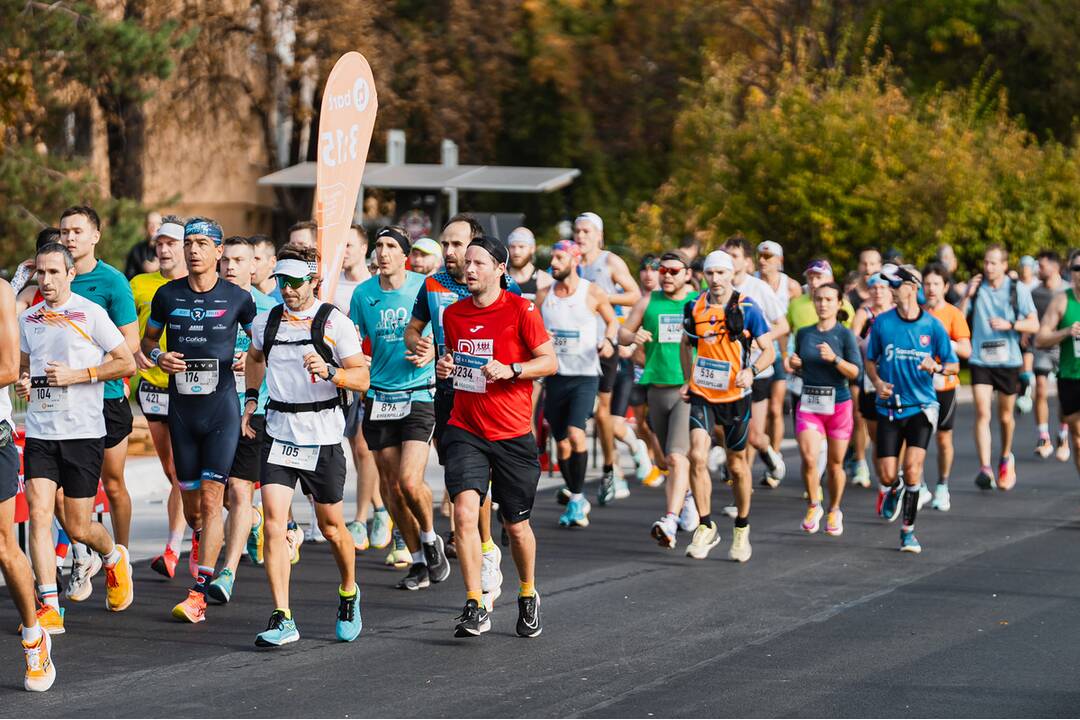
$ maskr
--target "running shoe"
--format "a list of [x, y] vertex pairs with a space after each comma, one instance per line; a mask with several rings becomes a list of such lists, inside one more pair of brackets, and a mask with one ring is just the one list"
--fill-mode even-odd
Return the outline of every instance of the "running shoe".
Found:
[[371, 548], [382, 549], [388, 546], [392, 540], [392, 532], [394, 524], [388, 512], [384, 509], [374, 511], [370, 537]]
[[191, 547], [188, 558], [189, 572], [193, 579], [197, 579], [199, 574], [198, 566], [199, 550], [201, 531], [193, 531], [191, 541]]
[[361, 552], [367, 550], [370, 545], [367, 530], [366, 522], [360, 521], [351, 521], [346, 526], [353, 540], [356, 551]]
[[455, 628], [455, 637], [461, 638], [470, 637], [477, 637], [483, 633], [489, 631], [491, 627], [490, 617], [488, 613], [476, 600], [470, 599], [466, 603], [460, 616], [456, 618], [458, 622]]
[[24, 689], [28, 691], [39, 692], [47, 691], [54, 684], [56, 677], [56, 669], [51, 657], [52, 642], [49, 632], [43, 632], [36, 642], [28, 644], [24, 641], [23, 645], [26, 667], [24, 678]]
[[729, 559], [740, 563], [746, 562], [751, 558], [752, 552], [752, 547], [749, 541], [749, 525], [742, 527], [735, 527], [733, 531], [733, 539], [728, 554]]
[[483, 594], [482, 603], [489, 612], [493, 609], [494, 602], [500, 597], [503, 578], [501, 567], [502, 552], [496, 545], [491, 551], [482, 553], [481, 588]]
[[304, 541], [304, 533], [297, 525], [286, 529], [286, 535], [287, 545], [291, 558], [290, 562], [294, 565], [300, 561], [300, 549]]
[[413, 563], [410, 567], [407, 575], [399, 581], [396, 588], [409, 591], [416, 591], [420, 589], [429, 587], [431, 582], [427, 565], [423, 563]]
[[445, 534], [444, 545], [444, 550], [447, 558], [454, 559], [458, 557], [456, 546], [456, 541], [454, 531], [449, 531]]
[[820, 528], [820, 523], [824, 515], [824, 511], [820, 504], [815, 504], [808, 507], [803, 521], [801, 527], [803, 531], [809, 534], [817, 533]]
[[854, 472], [852, 475], [852, 484], [865, 488], [871, 488], [871, 481], [869, 467], [865, 460], [855, 460]]
[[924, 506], [931, 502], [933, 499], [933, 494], [924, 482], [919, 487], [919, 494], [917, 508], [918, 510], [922, 510]]
[[1003, 491], [1009, 491], [1016, 485], [1015, 456], [1011, 453], [999, 462], [997, 488]]
[[357, 638], [363, 627], [360, 609], [360, 594], [358, 588], [354, 585], [355, 591], [352, 595], [344, 596], [339, 595], [339, 604], [335, 628], [335, 634], [337, 639], [344, 642], [351, 642]]
[[294, 618], [286, 618], [285, 613], [276, 609], [271, 616], [266, 630], [256, 636], [255, 645], [259, 647], [277, 647], [297, 641], [300, 637]]
[[105, 566], [106, 578], [106, 606], [108, 610], [115, 612], [123, 611], [130, 606], [133, 600], [133, 569], [131, 565], [127, 548], [119, 544], [115, 544], [115, 548], [120, 552], [121, 557], [113, 567]]
[[101, 570], [102, 560], [96, 552], [90, 551], [89, 555], [82, 563], [74, 560], [65, 593], [66, 598], [74, 602], [80, 602], [85, 600], [92, 594], [92, 584], [91, 579]]
[[786, 475], [786, 464], [782, 455], [772, 448], [768, 447], [765, 453], [773, 466], [771, 469], [767, 469], [762, 483], [773, 489], [778, 487]]
[[565, 486], [557, 490], [555, 499], [559, 505], [566, 506], [569, 502], [572, 495], [568, 488]]
[[396, 528], [392, 531], [393, 543], [393, 547], [391, 551], [385, 559], [385, 565], [397, 568], [404, 568], [409, 566], [412, 562], [411, 555], [403, 539]]
[[853, 456], [850, 444], [845, 456], [843, 463], [843, 470], [846, 477], [853, 478], [857, 468], [858, 462]]
[[638, 438], [635, 445], [635, 449], [633, 453], [633, 460], [635, 467], [635, 475], [638, 481], [643, 481], [651, 473], [653, 466], [648, 451], [648, 447], [644, 440]]
[[222, 604], [227, 604], [231, 599], [235, 578], [234, 573], [225, 567], [218, 576], [210, 582], [207, 588], [207, 596], [211, 599]]
[[[36, 617], [39, 624], [49, 635], [57, 635], [66, 633], [64, 624], [65, 609], [61, 607], [58, 610], [50, 605], [38, 602], [40, 603], [36, 612]], [[21, 634], [23, 627], [20, 622], [16, 632]]]
[[881, 517], [891, 523], [899, 517], [902, 507], [901, 499], [904, 491], [901, 485], [899, 483], [884, 493], [881, 499], [880, 512]]
[[1067, 462], [1070, 457], [1070, 448], [1068, 436], [1059, 437], [1057, 448], [1055, 454], [1056, 459], [1061, 462]]
[[1041, 436], [1038, 440], [1034, 452], [1035, 455], [1043, 459], [1049, 458], [1054, 452], [1054, 448], [1049, 436]]
[[603, 474], [597, 496], [598, 505], [603, 506], [608, 504], [614, 500], [616, 491], [614, 473], [613, 471], [608, 471]]
[[710, 473], [717, 473], [726, 463], [726, 452], [724, 448], [720, 446], [712, 446], [709, 451], [707, 458], [707, 468]]
[[935, 488], [932, 504], [932, 508], [944, 512], [948, 512], [951, 508], [950, 492], [947, 484], [938, 484]]
[[900, 545], [899, 550], [902, 552], [907, 552], [917, 554], [921, 553], [921, 546], [915, 536], [913, 531], [905, 531], [901, 530], [900, 537]]
[[622, 474], [616, 474], [614, 480], [614, 499], [618, 500], [627, 499], [630, 495], [630, 491], [629, 486]]
[[676, 537], [678, 528], [677, 519], [674, 515], [666, 514], [652, 525], [651, 534], [661, 547], [672, 549], [676, 548]]
[[571, 499], [565, 511], [559, 518], [559, 525], [562, 527], [578, 527], [583, 528], [589, 526], [589, 521], [588, 514], [591, 510], [591, 505], [586, 498], [582, 497], [578, 499]]
[[666, 475], [658, 467], [653, 466], [649, 474], [642, 480], [642, 484], [646, 487], [653, 488], [661, 487], [666, 479]]
[[170, 547], [166, 547], [165, 551], [160, 555], [152, 559], [150, 565], [151, 569], [167, 578], [174, 578], [175, 572], [179, 559], [175, 551]]
[[994, 489], [994, 480], [989, 468], [982, 468], [975, 478], [974, 482], [979, 489], [990, 490]]
[[254, 522], [250, 530], [246, 546], [247, 553], [250, 560], [253, 564], [262, 565], [264, 561], [264, 545], [265, 541], [264, 522], [264, 514], [261, 506], [252, 506]]
[[710, 525], [700, 525], [695, 529], [692, 540], [686, 551], [686, 556], [701, 560], [706, 559], [711, 549], [718, 545], [721, 539], [718, 529], [714, 521], [710, 521]]
[[205, 621], [205, 614], [207, 606], [205, 596], [200, 592], [190, 588], [187, 598], [173, 608], [172, 615], [175, 619], [191, 623], [197, 623]]
[[679, 515], [678, 524], [679, 529], [685, 532], [693, 532], [699, 525], [699, 515], [693, 495], [688, 491], [684, 499], [684, 502]]
[[525, 638], [531, 638], [539, 636], [542, 631], [539, 594], [535, 592], [532, 596], [518, 597], [519, 616], [516, 625], [516, 632], [518, 636]]
[[1032, 396], [1033, 388], [1033, 384], [1027, 384], [1024, 389], [1024, 390], [1017, 398], [1015, 403], [1017, 411], [1021, 414], [1029, 414], [1033, 407], [1033, 400]]
[[839, 536], [843, 534], [843, 512], [838, 509], [829, 511], [826, 520], [825, 534], [832, 536]]
[[317, 520], [313, 519], [310, 525], [304, 528], [304, 542], [312, 542], [316, 544], [322, 544], [328, 542], [318, 525]]
[[445, 544], [443, 540], [440, 536], [436, 535], [435, 542], [422, 544], [422, 549], [427, 565], [431, 582], [438, 583], [445, 581], [449, 576], [451, 571], [451, 567], [445, 553]]

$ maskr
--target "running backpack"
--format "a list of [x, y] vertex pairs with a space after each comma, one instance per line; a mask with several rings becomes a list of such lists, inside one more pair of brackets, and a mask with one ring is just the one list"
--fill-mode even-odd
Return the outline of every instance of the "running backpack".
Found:
[[[270, 352], [275, 345], [301, 345], [310, 344], [328, 365], [339, 367], [334, 359], [333, 351], [325, 341], [325, 329], [328, 318], [335, 306], [329, 303], [323, 303], [317, 310], [311, 324], [310, 338], [288, 341], [276, 339], [284, 314], [285, 304], [278, 304], [269, 311], [267, 323], [264, 331], [262, 352], [268, 363]], [[343, 388], [338, 388], [338, 397], [310, 403], [285, 403], [272, 399], [268, 400], [266, 407], [276, 411], [295, 413], [304, 412], [315, 412], [340, 406], [347, 415], [350, 396], [348, 391]]]

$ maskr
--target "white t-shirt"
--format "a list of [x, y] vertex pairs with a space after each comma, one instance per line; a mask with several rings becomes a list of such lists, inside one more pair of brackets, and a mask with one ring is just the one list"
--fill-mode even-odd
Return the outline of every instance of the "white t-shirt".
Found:
[[349, 315], [353, 293], [356, 287], [366, 280], [370, 278], [370, 273], [366, 272], [366, 267], [362, 273], [365, 276], [360, 280], [354, 281], [347, 278], [346, 274], [342, 272], [339, 278], [334, 295], [334, 305], [347, 316]]
[[124, 343], [124, 338], [102, 307], [73, 292], [67, 302], [51, 309], [43, 300], [19, 315], [20, 349], [30, 356], [31, 395], [26, 416], [26, 437], [49, 440], [88, 439], [105, 437], [106, 432], [103, 410], [104, 384], [84, 382], [62, 388], [46, 387], [46, 368], [49, 362], [57, 362], [75, 370], [100, 366], [106, 354]]
[[[285, 345], [280, 342], [310, 339], [311, 322], [322, 302], [317, 300], [309, 309], [294, 313], [286, 307], [275, 343], [267, 362], [266, 381], [270, 399], [290, 403], [310, 403], [336, 398], [339, 389], [331, 382], [311, 375], [304, 369], [303, 356], [315, 351], [311, 344]], [[345, 427], [344, 415], [338, 407], [314, 412], [288, 413], [266, 409], [266, 432], [271, 438], [302, 446], [335, 445], [341, 442]], [[339, 366], [343, 360], [362, 352], [361, 342], [355, 328], [346, 315], [334, 310], [327, 319], [324, 338], [333, 351], [335, 361]], [[269, 311], [256, 316], [252, 326], [252, 345], [261, 352]]]
[[[771, 327], [780, 319], [786, 317], [786, 311], [782, 306], [775, 292], [765, 281], [748, 274], [741, 285], [733, 285], [733, 288], [743, 296], [749, 297], [759, 305], [766, 320]], [[775, 373], [774, 368], [771, 364], [767, 369], [758, 375], [757, 380], [772, 377]], [[761, 354], [761, 350], [755, 345], [751, 353], [750, 362], [754, 364]]]

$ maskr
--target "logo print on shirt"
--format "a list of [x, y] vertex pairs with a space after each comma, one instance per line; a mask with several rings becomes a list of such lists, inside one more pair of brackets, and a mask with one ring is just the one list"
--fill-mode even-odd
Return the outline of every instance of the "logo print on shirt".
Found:
[[471, 333], [475, 333], [480, 330], [485, 326], [481, 324], [476, 326], [469, 329], [470, 334]]
[[205, 310], [202, 308], [195, 308], [191, 310], [191, 319], [195, 322], [200, 322], [204, 319], [205, 315]]
[[930, 336], [925, 334], [919, 336], [919, 342], [921, 346], [925, 347], [929, 346], [930, 342]]
[[376, 298], [375, 298], [366, 298], [370, 306], [373, 307], [380, 303], [380, 299]]
[[493, 357], [493, 340], [489, 339], [458, 339], [458, 351], [467, 354], [482, 357]]

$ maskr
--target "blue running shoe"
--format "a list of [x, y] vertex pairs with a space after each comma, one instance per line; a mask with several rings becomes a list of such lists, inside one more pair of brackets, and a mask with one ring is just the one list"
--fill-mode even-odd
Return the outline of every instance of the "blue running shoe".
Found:
[[881, 517], [885, 519], [889, 522], [895, 521], [899, 516], [901, 509], [901, 505], [902, 491], [899, 485], [890, 489], [884, 496], [881, 508]]
[[222, 604], [226, 604], [230, 601], [233, 590], [235, 579], [233, 572], [226, 567], [216, 578], [211, 581], [207, 588], [206, 594], [215, 601]]
[[294, 619], [286, 617], [284, 612], [280, 610], [275, 610], [270, 617], [267, 630], [257, 635], [255, 645], [259, 647], [277, 647], [297, 641], [300, 636]]
[[263, 511], [261, 506], [254, 506], [253, 511], [254, 521], [249, 534], [246, 546], [247, 553], [252, 563], [258, 565], [262, 565], [264, 561], [264, 518]]
[[560, 526], [565, 527], [587, 527], [589, 524], [588, 514], [591, 510], [591, 504], [583, 497], [576, 499], [571, 499], [568, 504], [566, 511], [560, 516], [559, 521]]
[[921, 553], [921, 546], [915, 536], [913, 531], [904, 531], [902, 530], [900, 534], [900, 541], [901, 539], [899, 550], [902, 552], [907, 552], [917, 554]]
[[358, 589], [354, 584], [354, 593], [347, 596], [339, 595], [339, 604], [336, 623], [336, 636], [338, 640], [345, 642], [351, 642], [357, 638], [362, 629], [362, 619], [360, 609], [360, 594]]

